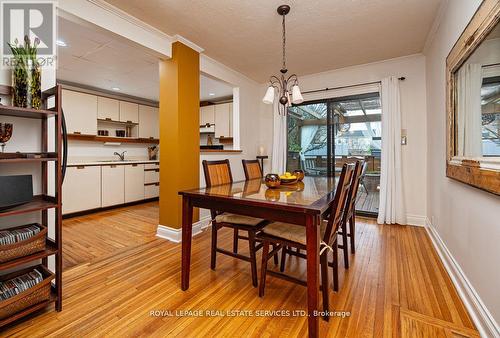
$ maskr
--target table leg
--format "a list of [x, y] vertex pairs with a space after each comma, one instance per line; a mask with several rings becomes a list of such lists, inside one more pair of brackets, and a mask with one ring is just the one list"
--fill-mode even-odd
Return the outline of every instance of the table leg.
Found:
[[193, 208], [192, 202], [189, 197], [183, 196], [182, 209], [182, 258], [181, 281], [181, 289], [184, 291], [189, 288], [189, 281], [191, 252], [192, 230]]
[[307, 261], [307, 293], [308, 319], [308, 327], [309, 337], [319, 337], [319, 322], [318, 317], [314, 315], [314, 312], [318, 310], [319, 277], [319, 241], [318, 218], [314, 216], [306, 216], [306, 239]]

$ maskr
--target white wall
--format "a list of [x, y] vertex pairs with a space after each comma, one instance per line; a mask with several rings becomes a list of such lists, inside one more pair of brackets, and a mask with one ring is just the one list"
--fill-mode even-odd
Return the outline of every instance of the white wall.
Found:
[[[408, 145], [402, 147], [403, 155], [403, 174], [405, 194], [405, 199], [409, 224], [424, 225], [426, 213], [426, 150], [427, 146], [426, 127], [425, 57], [421, 55], [413, 55], [379, 62], [356, 66], [305, 76], [299, 76], [299, 83], [302, 91], [338, 87], [379, 81], [385, 77], [391, 76], [406, 77], [406, 81], [401, 81], [402, 128], [407, 129]], [[261, 127], [261, 139], [267, 144], [272, 144], [272, 114], [269, 106], [261, 105], [264, 112]], [[266, 89], [261, 86], [261, 97]]]
[[430, 221], [437, 232], [496, 321], [500, 323], [500, 300], [498, 288], [500, 284], [500, 271], [498, 264], [500, 253], [500, 197], [445, 177], [446, 155], [445, 60], [453, 45], [459, 37], [481, 2], [480, 0], [449, 0], [436, 33], [425, 52], [426, 58], [427, 93], [427, 122], [428, 138], [427, 161], [428, 178], [427, 187], [427, 208]]

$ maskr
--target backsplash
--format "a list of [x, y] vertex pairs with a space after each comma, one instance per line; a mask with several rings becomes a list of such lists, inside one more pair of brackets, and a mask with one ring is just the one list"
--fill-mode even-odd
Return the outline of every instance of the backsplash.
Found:
[[89, 158], [114, 158], [113, 153], [126, 151], [126, 158], [136, 158], [147, 159], [148, 157], [147, 145], [143, 144], [131, 144], [123, 143], [120, 145], [106, 145], [101, 142], [73, 141], [69, 141], [68, 145], [68, 158], [78, 158], [82, 157]]

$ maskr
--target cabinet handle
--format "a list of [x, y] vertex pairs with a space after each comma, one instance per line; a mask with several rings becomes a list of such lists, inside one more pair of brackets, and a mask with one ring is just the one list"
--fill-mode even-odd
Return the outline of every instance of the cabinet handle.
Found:
[[81, 135], [81, 132], [79, 131], [74, 131], [73, 134], [80, 135]]
[[116, 165], [110, 165], [110, 168], [116, 168]]
[[132, 167], [137, 167], [139, 165], [137, 164], [132, 164]]
[[80, 169], [85, 169], [85, 166], [78, 166], [75, 168]]
[[112, 121], [112, 119], [110, 118], [105, 118], [106, 121]]

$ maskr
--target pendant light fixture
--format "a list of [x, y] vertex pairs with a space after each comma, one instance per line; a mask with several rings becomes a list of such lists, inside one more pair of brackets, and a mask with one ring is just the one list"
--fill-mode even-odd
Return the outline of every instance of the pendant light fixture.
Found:
[[[281, 75], [277, 76], [271, 76], [269, 86], [263, 99], [264, 104], [273, 104], [276, 94], [279, 98], [279, 113], [286, 115], [288, 106], [292, 103], [295, 104], [299, 104], [304, 101], [298, 83], [298, 79], [296, 74], [292, 74], [287, 78], [285, 78], [287, 72], [286, 61], [286, 32], [285, 17], [290, 11], [290, 6], [286, 5], [282, 5], [277, 8], [278, 14], [282, 16], [282, 29], [283, 33], [282, 38], [282, 62]], [[291, 101], [290, 98], [290, 91], [291, 93]]]

